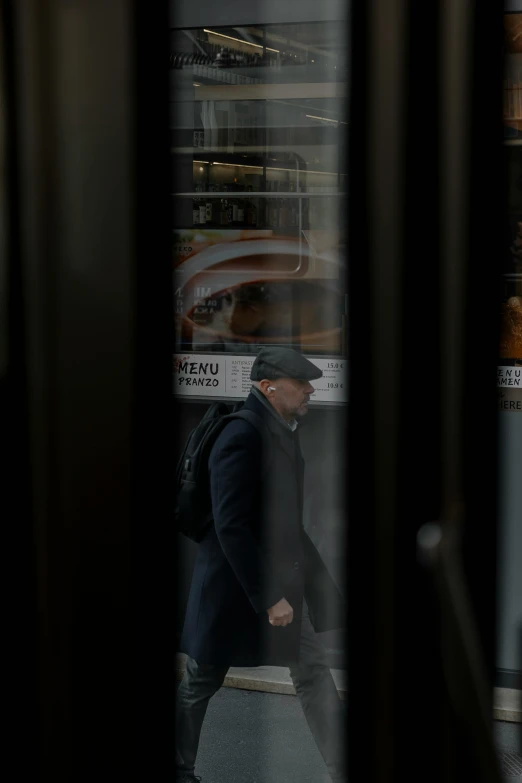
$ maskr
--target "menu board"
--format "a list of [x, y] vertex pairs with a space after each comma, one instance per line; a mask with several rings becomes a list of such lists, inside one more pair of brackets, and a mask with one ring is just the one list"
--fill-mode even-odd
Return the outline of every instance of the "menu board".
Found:
[[[256, 356], [248, 356], [212, 353], [207, 355], [199, 354], [176, 354], [173, 358], [173, 393], [181, 397], [236, 399], [244, 399], [249, 393], [251, 388], [250, 371]], [[323, 403], [342, 404], [348, 401], [347, 362], [338, 358], [308, 358], [323, 371], [323, 377], [312, 382], [316, 392], [311, 396], [311, 403]]]
[[510, 388], [522, 389], [522, 366], [510, 365], [503, 365], [497, 367], [497, 387]]
[[498, 402], [498, 410], [505, 412], [522, 412], [522, 366], [513, 364], [514, 365], [503, 365], [498, 367], [497, 372]]

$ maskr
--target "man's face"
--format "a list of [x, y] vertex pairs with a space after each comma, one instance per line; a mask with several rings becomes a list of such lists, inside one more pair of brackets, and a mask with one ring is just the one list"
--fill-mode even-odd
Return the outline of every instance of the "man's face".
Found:
[[308, 412], [310, 397], [315, 390], [309, 381], [305, 381], [288, 378], [282, 378], [270, 383], [271, 386], [275, 388], [270, 397], [274, 405], [284, 418], [288, 420], [304, 416]]

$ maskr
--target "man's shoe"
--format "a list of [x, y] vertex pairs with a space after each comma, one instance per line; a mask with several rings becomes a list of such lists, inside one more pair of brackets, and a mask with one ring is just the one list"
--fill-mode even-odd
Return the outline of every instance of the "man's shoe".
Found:
[[176, 777], [176, 783], [198, 783], [201, 781], [201, 777], [189, 773], [185, 773], [180, 776]]

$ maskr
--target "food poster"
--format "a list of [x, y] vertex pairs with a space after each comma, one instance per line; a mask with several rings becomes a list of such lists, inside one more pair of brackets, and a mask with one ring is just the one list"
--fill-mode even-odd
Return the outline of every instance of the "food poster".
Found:
[[340, 246], [338, 233], [330, 231], [302, 231], [299, 237], [284, 237], [270, 230], [194, 229], [174, 231], [173, 257], [175, 316], [175, 352], [212, 352], [255, 353], [261, 345], [281, 345], [298, 349], [310, 354], [342, 357], [345, 353], [345, 326], [347, 314], [345, 263], [345, 249]]
[[512, 360], [516, 363], [522, 364], [522, 222], [517, 222], [516, 234], [510, 247], [506, 274], [504, 274], [504, 294], [501, 309], [501, 329], [500, 352], [501, 360]]
[[522, 413], [522, 222], [517, 222], [517, 232], [511, 245], [506, 267], [508, 271], [503, 275], [504, 289], [501, 307], [499, 365], [497, 370], [498, 408], [501, 412]]

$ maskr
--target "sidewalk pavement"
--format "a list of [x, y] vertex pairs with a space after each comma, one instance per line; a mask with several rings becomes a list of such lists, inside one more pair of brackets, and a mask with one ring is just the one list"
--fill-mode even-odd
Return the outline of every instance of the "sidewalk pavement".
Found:
[[[299, 701], [288, 695], [233, 686], [221, 689], [211, 700], [203, 727], [195, 773], [201, 776], [203, 783], [331, 783], [322, 760], [303, 715]], [[522, 760], [519, 735], [520, 726], [514, 723], [496, 721], [494, 725], [495, 741], [506, 779], [514, 783], [522, 779], [520, 773]]]
[[[225, 687], [286, 695], [295, 695], [295, 691], [287, 669], [280, 667], [272, 667], [267, 666], [252, 668], [230, 668], [224, 683]], [[494, 720], [518, 723], [522, 722], [522, 691], [504, 688], [495, 688], [494, 692], [493, 715]], [[347, 674], [345, 670], [332, 669], [332, 674], [341, 698], [346, 698], [347, 692]], [[176, 664], [179, 680], [184, 670], [186, 656], [179, 654], [177, 658]]]
[[196, 775], [200, 775], [203, 783], [331, 783], [323, 760], [316, 746], [297, 699], [287, 695], [228, 687], [222, 689], [211, 699], [203, 726], [196, 765]]

